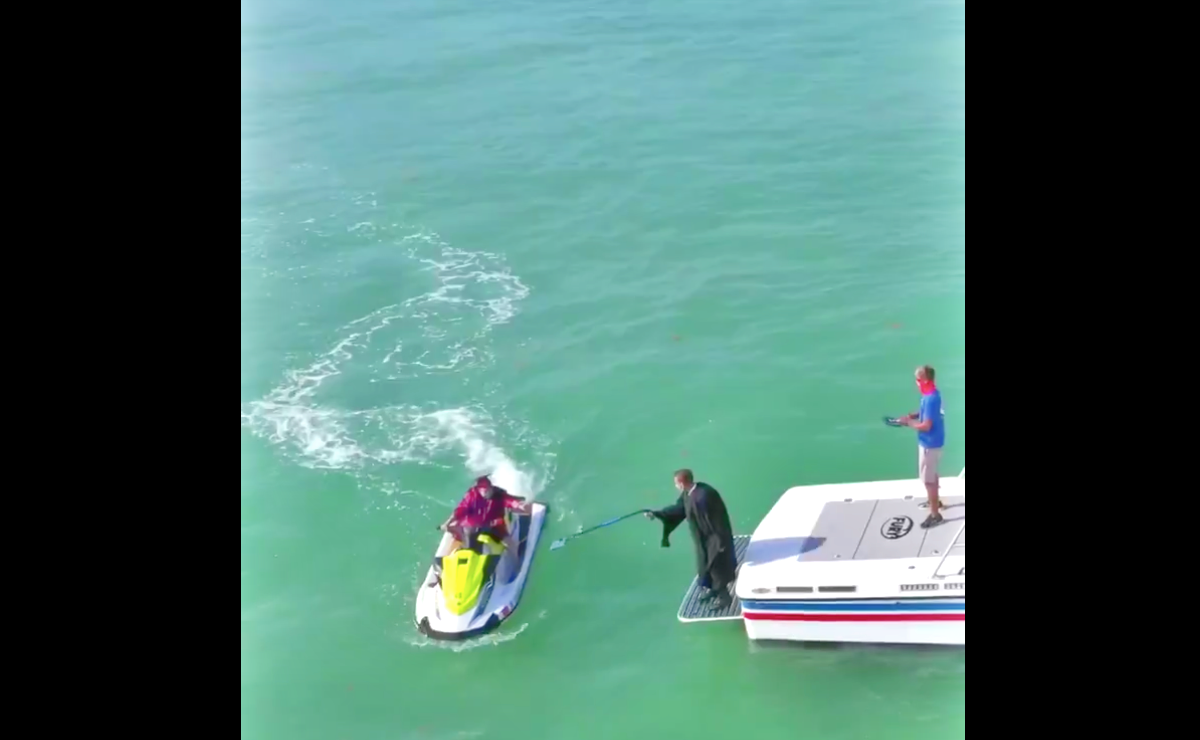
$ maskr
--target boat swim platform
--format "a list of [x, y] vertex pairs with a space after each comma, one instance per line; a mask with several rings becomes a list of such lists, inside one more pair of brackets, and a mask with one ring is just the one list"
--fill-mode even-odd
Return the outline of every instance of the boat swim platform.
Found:
[[[742, 616], [741, 603], [731, 587], [727, 587], [732, 602], [723, 609], [716, 608], [714, 600], [700, 601], [702, 590], [700, 586], [698, 576], [694, 576], [690, 586], [684, 597], [678, 612], [678, 621], [686, 623], [740, 620]], [[743, 564], [751, 538], [751, 535], [734, 535], [734, 542], [738, 565]]]

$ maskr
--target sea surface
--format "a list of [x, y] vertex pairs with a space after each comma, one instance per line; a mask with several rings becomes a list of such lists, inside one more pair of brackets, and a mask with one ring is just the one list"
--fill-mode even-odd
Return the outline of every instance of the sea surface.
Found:
[[[933, 364], [947, 411], [946, 474], [965, 466], [965, 3], [960, 0], [495, 0], [242, 0], [241, 445], [242, 737], [251, 740], [710, 738], [881, 740], [962, 738], [965, 724], [965, 651], [928, 648], [755, 646], [738, 623], [681, 625], [675, 613], [693, 574], [686, 529], [663, 550], [657, 525], [636, 517], [548, 552], [550, 540], [629, 511], [673, 501], [672, 471], [685, 465], [723, 493], [739, 532], [750, 533], [783, 491], [793, 485], [916, 477], [917, 451], [912, 431], [884, 427], [880, 416], [915, 410], [914, 366]], [[521, 608], [495, 636], [452, 647], [425, 639], [413, 627], [413, 602], [448, 511], [481, 472], [552, 509]]]

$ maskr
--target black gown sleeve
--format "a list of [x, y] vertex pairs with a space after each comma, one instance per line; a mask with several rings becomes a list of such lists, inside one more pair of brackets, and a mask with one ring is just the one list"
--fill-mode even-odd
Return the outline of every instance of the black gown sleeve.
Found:
[[669, 538], [671, 532], [686, 520], [686, 514], [684, 506], [683, 495], [680, 496], [676, 503], [665, 508], [652, 512], [654, 516], [662, 522], [663, 527], [663, 531], [661, 543], [661, 547], [670, 547]]

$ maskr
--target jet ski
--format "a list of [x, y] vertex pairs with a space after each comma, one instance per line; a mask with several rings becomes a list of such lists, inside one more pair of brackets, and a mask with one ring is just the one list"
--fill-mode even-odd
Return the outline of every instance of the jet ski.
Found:
[[509, 536], [500, 542], [486, 533], [474, 534], [467, 543], [461, 542], [450, 532], [445, 533], [435, 554], [435, 560], [417, 594], [414, 620], [421, 633], [438, 640], [462, 640], [483, 635], [497, 628], [515, 611], [522, 594], [548, 510], [546, 504], [535, 502], [529, 515], [511, 511], [505, 515]]

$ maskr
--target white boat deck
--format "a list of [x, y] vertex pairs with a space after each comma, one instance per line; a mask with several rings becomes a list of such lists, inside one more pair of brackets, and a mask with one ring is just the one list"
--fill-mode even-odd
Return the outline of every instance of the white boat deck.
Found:
[[965, 597], [965, 468], [958, 478], [945, 478], [940, 482], [944, 521], [928, 530], [919, 527], [928, 514], [925, 489], [916, 479], [795, 487], [786, 491], [753, 533], [736, 585], [737, 596], [744, 601], [907, 598], [941, 596]]

